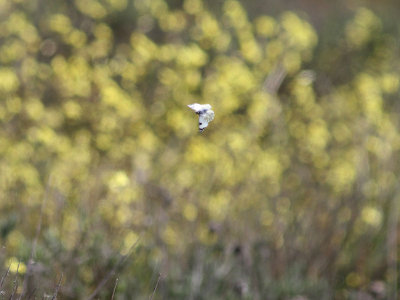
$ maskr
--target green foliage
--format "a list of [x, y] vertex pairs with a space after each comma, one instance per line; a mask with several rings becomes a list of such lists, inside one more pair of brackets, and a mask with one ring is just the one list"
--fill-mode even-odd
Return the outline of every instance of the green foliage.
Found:
[[[300, 295], [314, 299], [346, 298], [354, 290], [369, 290], [374, 283], [382, 281], [390, 286], [396, 276], [398, 209], [398, 160], [400, 142], [397, 98], [399, 91], [397, 48], [393, 37], [384, 33], [384, 25], [378, 16], [366, 8], [360, 8], [344, 25], [334, 48], [321, 43], [317, 49], [319, 36], [307, 20], [292, 12], [284, 12], [279, 17], [259, 16], [251, 21], [239, 1], [226, 0], [214, 11], [201, 0], [169, 1], [159, 0], [94, 0], [57, 2], [2, 0], [0, 4], [0, 182], [1, 201], [0, 242], [4, 246], [0, 258], [4, 269], [15, 273], [18, 262], [25, 283], [16, 292], [27, 293], [32, 279], [38, 296], [54, 291], [60, 274], [64, 274], [59, 294], [64, 299], [75, 299], [90, 295], [117, 265], [118, 284], [116, 298], [147, 298], [152, 292], [159, 272], [162, 276], [155, 297], [169, 299], [286, 299]], [[217, 116], [203, 134], [197, 133], [197, 121], [186, 105], [194, 102], [211, 103]], [[100, 298], [111, 298], [115, 276], [100, 291]], [[120, 267], [121, 257], [130, 253], [133, 244], [133, 253]]]

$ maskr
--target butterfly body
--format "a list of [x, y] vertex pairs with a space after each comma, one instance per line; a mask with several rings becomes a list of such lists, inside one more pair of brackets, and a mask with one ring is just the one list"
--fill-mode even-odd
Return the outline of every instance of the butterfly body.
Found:
[[214, 118], [214, 113], [211, 109], [211, 105], [207, 104], [201, 104], [196, 103], [188, 105], [188, 107], [195, 111], [196, 114], [199, 115], [199, 131], [201, 132], [207, 127], [209, 122], [211, 122]]

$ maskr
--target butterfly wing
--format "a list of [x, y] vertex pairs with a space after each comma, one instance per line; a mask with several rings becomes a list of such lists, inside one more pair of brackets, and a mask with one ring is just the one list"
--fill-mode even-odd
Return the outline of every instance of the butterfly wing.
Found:
[[207, 110], [204, 114], [204, 118], [208, 121], [206, 122], [211, 122], [214, 118], [214, 112], [211, 109]]
[[200, 114], [199, 117], [199, 128], [200, 132], [202, 132], [214, 118], [214, 113], [212, 110], [208, 110], [205, 112]]
[[194, 104], [187, 105], [187, 106], [196, 112], [196, 113], [201, 110], [201, 105], [197, 103], [192, 103]]
[[201, 132], [207, 127], [209, 122], [208, 121], [208, 117], [207, 119], [206, 114], [200, 114], [199, 117], [199, 131]]
[[210, 109], [211, 109], [211, 105], [207, 104], [203, 104], [193, 103], [194, 104], [186, 105], [197, 113], [201, 112], [205, 112]]
[[211, 109], [211, 105], [209, 104], [202, 104], [195, 103], [188, 105], [188, 107], [195, 111], [199, 116], [199, 131], [201, 132], [207, 127], [209, 122], [211, 122], [214, 118], [214, 113]]

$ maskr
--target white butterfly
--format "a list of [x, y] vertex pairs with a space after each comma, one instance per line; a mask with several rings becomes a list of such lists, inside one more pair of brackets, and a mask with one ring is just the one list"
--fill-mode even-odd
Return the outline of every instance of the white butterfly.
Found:
[[211, 105], [207, 104], [202, 104], [194, 103], [187, 106], [191, 108], [191, 109], [195, 111], [195, 113], [199, 115], [199, 131], [201, 132], [207, 127], [209, 122], [211, 122], [214, 118], [214, 113], [211, 109]]

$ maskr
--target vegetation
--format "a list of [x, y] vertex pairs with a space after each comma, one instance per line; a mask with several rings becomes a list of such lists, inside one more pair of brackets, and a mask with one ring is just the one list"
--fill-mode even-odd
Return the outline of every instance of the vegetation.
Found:
[[[336, 27], [337, 33], [328, 37], [316, 32], [305, 17], [289, 10], [276, 16], [258, 15], [251, 18], [238, 0], [210, 1], [119, 0], [51, 1], [1, 0], [0, 5], [0, 242], [1, 298], [14, 298], [111, 299], [324, 299], [354, 299], [358, 297], [397, 298], [399, 202], [400, 193], [398, 181], [400, 140], [398, 44], [393, 30], [372, 10], [362, 6]], [[202, 134], [198, 133], [196, 116], [185, 106], [193, 102], [211, 103], [216, 118]]]

